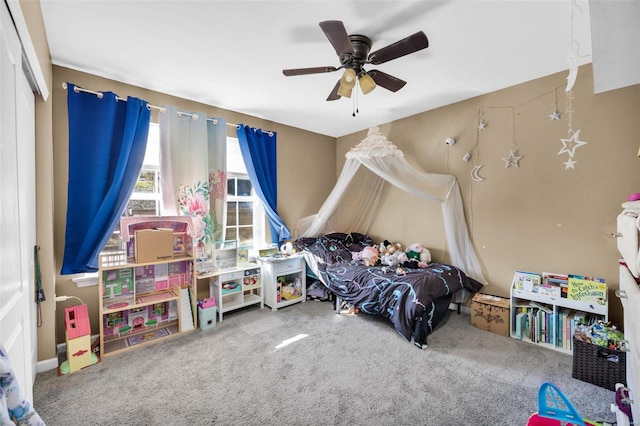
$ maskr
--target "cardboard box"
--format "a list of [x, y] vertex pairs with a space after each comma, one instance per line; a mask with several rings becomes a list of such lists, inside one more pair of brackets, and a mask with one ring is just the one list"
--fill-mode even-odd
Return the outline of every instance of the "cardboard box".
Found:
[[139, 230], [135, 232], [135, 259], [136, 263], [152, 262], [173, 259], [173, 229], [167, 229], [159, 228], [157, 229], [151, 229]]
[[486, 294], [476, 293], [471, 302], [471, 324], [475, 327], [509, 337], [510, 331], [509, 323], [510, 313], [510, 303], [508, 299], [503, 298]]

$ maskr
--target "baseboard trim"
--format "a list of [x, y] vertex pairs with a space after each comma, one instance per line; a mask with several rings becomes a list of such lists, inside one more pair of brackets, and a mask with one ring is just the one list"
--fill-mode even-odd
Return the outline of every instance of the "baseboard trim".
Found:
[[58, 368], [58, 361], [57, 356], [56, 358], [52, 358], [47, 360], [37, 362], [36, 367], [37, 373], [42, 373], [47, 371], [54, 370]]

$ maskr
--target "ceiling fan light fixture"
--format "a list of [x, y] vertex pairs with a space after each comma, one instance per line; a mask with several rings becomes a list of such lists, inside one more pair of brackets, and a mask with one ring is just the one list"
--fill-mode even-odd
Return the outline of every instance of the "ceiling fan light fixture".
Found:
[[359, 79], [359, 83], [362, 93], [366, 95], [367, 94], [371, 92], [376, 87], [376, 83], [370, 75], [365, 73], [365, 74], [361, 75]]
[[338, 95], [342, 97], [345, 97], [350, 98], [352, 93], [352, 87], [345, 87], [345, 86], [341, 84], [338, 89], [337, 92]]
[[341, 78], [341, 82], [340, 85], [345, 88], [351, 89], [355, 86], [356, 82], [356, 78], [357, 76], [355, 70], [352, 68], [347, 68], [343, 74]]

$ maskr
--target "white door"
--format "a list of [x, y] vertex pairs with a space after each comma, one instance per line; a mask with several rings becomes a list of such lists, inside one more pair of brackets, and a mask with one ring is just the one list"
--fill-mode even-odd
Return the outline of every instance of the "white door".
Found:
[[34, 379], [34, 315], [33, 248], [35, 241], [35, 176], [33, 98], [22, 69], [21, 45], [5, 3], [0, 4], [0, 342], [5, 346], [23, 393], [32, 402], [32, 387]]

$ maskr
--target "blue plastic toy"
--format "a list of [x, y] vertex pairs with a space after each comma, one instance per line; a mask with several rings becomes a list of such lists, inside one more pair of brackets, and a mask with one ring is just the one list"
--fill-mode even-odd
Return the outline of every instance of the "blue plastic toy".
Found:
[[543, 383], [540, 388], [538, 394], [538, 412], [533, 414], [527, 422], [527, 426], [558, 426], [562, 425], [569, 426], [601, 426], [601, 424], [582, 418], [570, 401], [557, 387], [550, 383]]

